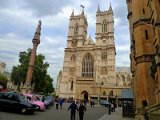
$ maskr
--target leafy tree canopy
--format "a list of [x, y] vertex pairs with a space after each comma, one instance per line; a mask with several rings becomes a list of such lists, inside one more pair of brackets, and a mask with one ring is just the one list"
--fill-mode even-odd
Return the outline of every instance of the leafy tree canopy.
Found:
[[7, 87], [7, 83], [8, 81], [7, 77], [0, 73], [0, 85], [2, 85], [4, 89]]
[[[52, 85], [53, 80], [50, 76], [50, 75], [47, 74], [47, 70], [49, 66], [49, 64], [43, 61], [45, 61], [45, 56], [41, 54], [37, 54], [39, 55], [36, 55], [35, 64], [33, 69], [32, 82], [31, 84], [35, 84], [34, 91], [34, 92], [38, 93], [42, 93], [46, 94], [51, 93], [54, 91], [53, 84]], [[24, 84], [26, 79], [26, 76], [28, 68], [31, 52], [31, 49], [26, 50], [28, 51], [20, 52], [19, 57], [19, 61], [20, 65], [14, 66], [13, 67], [11, 75], [11, 79], [14, 83], [15, 84], [19, 86], [20, 86], [21, 82]]]

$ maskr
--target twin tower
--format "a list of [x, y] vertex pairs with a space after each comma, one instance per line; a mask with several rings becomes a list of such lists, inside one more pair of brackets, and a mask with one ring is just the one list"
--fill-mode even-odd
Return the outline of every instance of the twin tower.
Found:
[[[98, 7], [96, 15], [96, 45], [113, 45], [114, 40], [114, 24], [113, 11], [111, 5], [110, 6], [108, 11], [100, 11], [99, 5]], [[70, 17], [69, 29], [68, 34], [67, 46], [68, 48], [75, 47], [80, 47], [84, 45], [87, 38], [87, 30], [88, 24], [86, 16], [84, 14], [84, 9], [83, 9], [80, 15], [74, 15], [74, 10], [72, 13]]]
[[94, 42], [91, 37], [87, 37], [87, 30], [88, 24], [87, 19], [84, 13], [84, 9], [82, 9], [82, 11], [79, 15], [75, 15], [73, 11], [70, 17], [69, 27], [67, 39], [67, 46], [64, 51], [64, 59], [63, 68], [59, 73], [57, 79], [56, 94], [60, 97], [66, 98], [85, 99], [87, 100], [92, 98], [93, 96], [97, 96], [97, 100], [98, 100], [98, 96], [105, 94], [107, 95], [113, 88], [116, 84], [115, 65], [115, 56], [114, 31], [114, 22], [113, 11], [111, 6], [110, 5], [109, 10], [103, 11], [100, 10], [99, 5], [96, 14], [96, 41]]

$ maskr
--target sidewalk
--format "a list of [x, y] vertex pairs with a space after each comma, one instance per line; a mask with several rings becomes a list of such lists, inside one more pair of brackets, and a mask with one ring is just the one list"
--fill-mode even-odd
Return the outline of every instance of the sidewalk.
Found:
[[126, 118], [122, 117], [122, 109], [120, 108], [116, 108], [116, 112], [111, 112], [110, 116], [108, 113], [107, 113], [99, 119], [97, 120], [134, 120], [134, 118]]

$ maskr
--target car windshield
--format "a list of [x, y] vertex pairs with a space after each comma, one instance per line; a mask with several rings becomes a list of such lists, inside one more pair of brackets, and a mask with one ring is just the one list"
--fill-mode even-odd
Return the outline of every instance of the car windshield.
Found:
[[38, 101], [37, 97], [34, 95], [33, 94], [32, 98], [34, 101]]
[[49, 99], [49, 100], [53, 98], [51, 96], [47, 96], [47, 98], [45, 99]]

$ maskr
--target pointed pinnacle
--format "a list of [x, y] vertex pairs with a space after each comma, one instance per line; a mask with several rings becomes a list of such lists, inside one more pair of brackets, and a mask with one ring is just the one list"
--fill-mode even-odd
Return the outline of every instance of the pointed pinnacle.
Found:
[[112, 10], [112, 6], [110, 2], [110, 5], [109, 10]]
[[98, 5], [97, 12], [100, 12], [99, 3]]
[[74, 8], [71, 15], [72, 16], [74, 16]]

